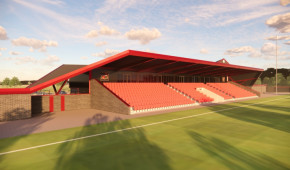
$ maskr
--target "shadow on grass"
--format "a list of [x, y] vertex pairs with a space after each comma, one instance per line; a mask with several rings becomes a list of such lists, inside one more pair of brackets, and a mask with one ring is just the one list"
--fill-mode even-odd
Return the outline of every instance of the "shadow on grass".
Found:
[[220, 139], [210, 136], [204, 136], [196, 132], [189, 131], [188, 133], [192, 138], [198, 147], [200, 147], [203, 151], [222, 164], [230, 169], [285, 169], [289, 169], [289, 167], [288, 167], [279, 161], [273, 158], [266, 155], [260, 153], [256, 153], [245, 151], [243, 151], [228, 143]]
[[[132, 169], [147, 169], [171, 169], [169, 165], [169, 159], [163, 151], [163, 150], [153, 143], [149, 141], [144, 130], [141, 128], [137, 128], [124, 131], [120, 131], [90, 138], [88, 138], [62, 144], [58, 148], [59, 159], [55, 165], [55, 169], [125, 169], [123, 170]], [[130, 128], [132, 126], [129, 120], [120, 120], [116, 117], [114, 122], [106, 123], [83, 127], [79, 132], [69, 138], [76, 138], [94, 134], [104, 133], [126, 128]], [[88, 119], [86, 123], [95, 122], [103, 122], [107, 120], [107, 116], [97, 115]]]
[[[29, 135], [30, 134], [41, 127], [43, 123], [44, 123], [52, 119], [50, 114], [45, 115], [41, 116], [41, 118], [32, 118], [20, 120], [8, 121], [4, 122], [0, 122], [0, 151], [1, 153], [7, 151], [7, 148], [9, 148], [26, 136], [25, 134]], [[5, 155], [1, 155], [0, 158], [0, 164], [5, 159]]]
[[[256, 105], [252, 105], [249, 107], [243, 107], [230, 110], [226, 110], [215, 113], [222, 115], [232, 118], [247, 122], [265, 126], [271, 128], [289, 133], [290, 133], [290, 114], [286, 114], [286, 113], [290, 113], [290, 107], [277, 106], [269, 104], [270, 105], [260, 104], [254, 104]], [[212, 107], [208, 107], [213, 111], [217, 111], [217, 110], [230, 108], [235, 106], [229, 104], [225, 104], [223, 105]], [[285, 114], [280, 112], [286, 112]]]

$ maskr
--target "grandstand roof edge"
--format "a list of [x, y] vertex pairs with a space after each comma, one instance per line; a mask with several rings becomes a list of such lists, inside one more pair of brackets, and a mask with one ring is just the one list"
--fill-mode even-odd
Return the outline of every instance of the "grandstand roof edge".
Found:
[[40, 84], [33, 87], [21, 89], [0, 89], [0, 94], [25, 94], [32, 93], [39, 90], [47, 87], [57, 83], [71, 78], [97, 68], [114, 61], [125, 57], [130, 55], [144, 57], [159, 59], [170, 60], [178, 61], [182, 62], [195, 63], [208, 65], [225, 67], [230, 68], [234, 68], [247, 70], [256, 71], [265, 71], [262, 69], [236, 65], [230, 64], [226, 64], [209, 61], [194, 59], [180, 57], [168, 55], [154, 53], [146, 52], [131, 50], [128, 50], [124, 51], [104, 59], [78, 69], [60, 76], [54, 78], [46, 82]]

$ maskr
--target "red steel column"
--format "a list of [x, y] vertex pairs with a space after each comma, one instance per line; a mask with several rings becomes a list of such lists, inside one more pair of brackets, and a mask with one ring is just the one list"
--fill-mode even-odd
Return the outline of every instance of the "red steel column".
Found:
[[61, 96], [61, 111], [65, 111], [65, 96]]
[[49, 96], [49, 100], [50, 112], [53, 112], [54, 110], [54, 101], [53, 96]]
[[89, 95], [91, 92], [91, 84], [90, 86], [91, 82], [92, 76], [92, 71], [89, 71]]

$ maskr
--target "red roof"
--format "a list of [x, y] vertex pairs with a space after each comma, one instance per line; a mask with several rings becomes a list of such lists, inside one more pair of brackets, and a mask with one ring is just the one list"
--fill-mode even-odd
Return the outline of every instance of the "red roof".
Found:
[[[105, 59], [69, 72], [59, 76], [53, 77], [45, 82], [37, 83], [32, 86], [25, 88], [4, 89], [0, 89], [0, 94], [29, 94], [47, 87], [60, 82], [71, 78], [97, 68], [101, 68], [117, 70], [125, 70], [141, 72], [167, 73], [176, 74], [196, 75], [213, 76], [218, 76], [235, 75], [248, 73], [255, 72], [261, 72], [264, 70], [262, 69], [221, 63], [194, 59], [185, 58], [154, 53], [144, 52], [139, 51], [127, 50]], [[49, 73], [52, 74], [53, 72]]]

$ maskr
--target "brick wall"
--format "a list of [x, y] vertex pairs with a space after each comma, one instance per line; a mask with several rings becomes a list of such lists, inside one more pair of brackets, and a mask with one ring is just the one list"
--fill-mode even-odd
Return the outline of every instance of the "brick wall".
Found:
[[125, 114], [129, 114], [130, 112], [129, 107], [125, 104], [119, 99], [104, 87], [95, 80], [93, 80], [95, 79], [91, 80], [91, 108], [101, 110], [118, 113]]
[[[91, 94], [64, 95], [65, 97], [65, 110], [90, 109], [90, 108], [107, 111], [124, 114], [129, 114], [130, 112], [129, 107], [104, 87], [95, 80], [91, 80]], [[29, 94], [12, 94], [10, 95], [0, 95], [0, 121], [14, 120], [21, 119], [30, 118], [34, 114], [42, 113], [46, 113], [50, 111], [50, 96], [32, 96]], [[53, 96], [54, 112], [61, 111], [61, 95]]]
[[[76, 95], [63, 95], [66, 98], [65, 99], [65, 111], [70, 110], [84, 109], [88, 109], [91, 108], [91, 99], [89, 94], [78, 94]], [[49, 100], [50, 96], [32, 96], [32, 114], [45, 113], [50, 111], [50, 104]], [[53, 100], [54, 112], [62, 111], [61, 110], [61, 95], [55, 95], [53, 96]]]
[[76, 95], [64, 95], [65, 97], [65, 110], [69, 110], [86, 109], [90, 109], [91, 107], [91, 99], [89, 94], [80, 94]]
[[10, 95], [0, 95], [0, 121], [4, 121], [21, 119], [30, 118], [31, 116], [31, 98], [30, 94], [12, 94]]

